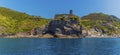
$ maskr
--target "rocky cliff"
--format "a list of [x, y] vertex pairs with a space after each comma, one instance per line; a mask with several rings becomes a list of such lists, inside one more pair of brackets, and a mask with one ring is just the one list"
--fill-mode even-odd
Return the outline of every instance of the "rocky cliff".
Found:
[[78, 16], [74, 15], [64, 14], [66, 15], [62, 14], [56, 16], [58, 17], [55, 16], [55, 19], [50, 22], [45, 29], [43, 34], [47, 36], [48, 34], [54, 37], [63, 38], [61, 37], [66, 38], [74, 38], [78, 37], [76, 38], [87, 37], [109, 37], [114, 36], [112, 37], [119, 36], [120, 34], [120, 22], [119, 18], [116, 17], [112, 15], [109, 15], [101, 13], [93, 13], [86, 16], [83, 16], [80, 21], [80, 18]]
[[69, 36], [74, 36], [72, 37], [76, 36], [80, 36], [82, 33], [82, 26], [80, 26], [80, 22], [76, 21], [78, 20], [67, 21], [63, 21], [65, 20], [61, 21], [60, 21], [55, 20], [51, 21], [46, 29], [44, 34], [47, 34], [45, 33], [53, 35], [55, 37]]

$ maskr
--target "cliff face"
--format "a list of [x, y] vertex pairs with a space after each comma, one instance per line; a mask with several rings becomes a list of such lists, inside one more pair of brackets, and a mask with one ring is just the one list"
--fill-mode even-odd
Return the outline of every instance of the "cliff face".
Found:
[[[79, 20], [76, 20], [80, 18], [74, 15], [70, 16], [69, 14], [64, 15], [63, 13], [63, 15], [61, 14], [54, 17], [56, 18], [50, 22], [44, 31], [44, 34], [50, 34], [54, 36], [55, 37], [63, 37], [67, 36], [65, 37], [70, 36], [74, 36], [72, 37], [76, 36], [80, 37], [80, 36], [82, 33], [82, 26], [80, 26], [80, 24]], [[77, 17], [77, 18], [76, 19], [76, 17]]]
[[79, 22], [75, 20], [73, 21], [60, 21], [54, 20], [50, 22], [47, 28], [45, 33], [48, 33], [56, 37], [59, 37], [59, 35], [69, 35], [73, 36], [73, 35], [77, 36], [81, 36], [80, 35], [82, 32], [82, 28], [79, 24]]

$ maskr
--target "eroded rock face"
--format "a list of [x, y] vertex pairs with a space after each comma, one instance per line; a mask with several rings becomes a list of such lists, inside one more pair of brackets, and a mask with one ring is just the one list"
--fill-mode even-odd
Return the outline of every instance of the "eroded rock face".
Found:
[[71, 36], [73, 35], [80, 36], [82, 33], [82, 26], [80, 26], [80, 24], [77, 20], [69, 21], [60, 21], [54, 20], [52, 21], [51, 21], [45, 31], [45, 34], [49, 33], [50, 34], [54, 36], [54, 37], [65, 36], [69, 36], [67, 35]]

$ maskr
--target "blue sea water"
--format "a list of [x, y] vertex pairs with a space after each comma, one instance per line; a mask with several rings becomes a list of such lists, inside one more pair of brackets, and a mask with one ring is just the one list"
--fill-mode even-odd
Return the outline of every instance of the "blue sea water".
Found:
[[12, 39], [6, 38], [1, 38], [0, 41], [0, 55], [120, 55], [120, 38], [87, 38], [71, 39], [62, 39], [56, 38], [46, 39], [42, 38], [44, 39], [36, 38], [10, 38]]

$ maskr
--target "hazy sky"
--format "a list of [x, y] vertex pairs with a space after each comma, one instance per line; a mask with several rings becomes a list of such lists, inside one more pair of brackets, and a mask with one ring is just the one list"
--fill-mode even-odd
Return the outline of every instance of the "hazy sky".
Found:
[[55, 14], [68, 13], [70, 9], [72, 9], [74, 13], [75, 14], [81, 16], [79, 17], [86, 15], [90, 13], [97, 12], [102, 12], [108, 14], [114, 15], [118, 17], [120, 17], [120, 11], [119, 13], [120, 9], [120, 0], [0, 0], [0, 6], [10, 8], [14, 10], [25, 12], [31, 15], [36, 15], [49, 18], [53, 18]]

